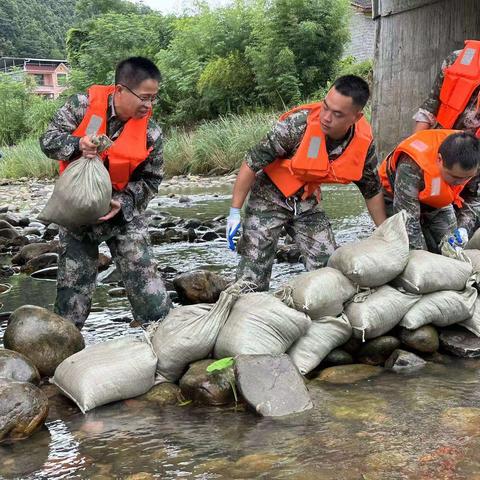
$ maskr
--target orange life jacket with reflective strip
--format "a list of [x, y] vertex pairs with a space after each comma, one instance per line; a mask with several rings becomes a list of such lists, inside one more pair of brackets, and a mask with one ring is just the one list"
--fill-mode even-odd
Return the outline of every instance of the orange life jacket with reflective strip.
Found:
[[[445, 69], [444, 79], [440, 93], [440, 106], [437, 115], [437, 122], [444, 128], [452, 128], [455, 122], [465, 109], [475, 91], [480, 85], [480, 41], [472, 40], [466, 40], [464, 48], [454, 63]], [[476, 136], [480, 138], [480, 128], [476, 131]]]
[[464, 184], [453, 186], [444, 181], [441, 175], [438, 163], [438, 151], [441, 143], [450, 135], [459, 131], [455, 130], [433, 129], [418, 132], [401, 142], [396, 148], [381, 164], [379, 170], [379, 174], [380, 180], [386, 192], [393, 196], [393, 189], [391, 181], [393, 181], [399, 157], [403, 152], [414, 160], [423, 172], [425, 188], [419, 194], [419, 201], [434, 208], [444, 208], [452, 203], [461, 208], [463, 201], [460, 194], [468, 180]]
[[283, 115], [278, 120], [282, 121], [292, 114], [300, 110], [309, 110], [306, 131], [297, 150], [291, 159], [277, 159], [265, 168], [265, 172], [285, 197], [292, 196], [304, 186], [306, 194], [301, 198], [308, 198], [322, 183], [334, 183], [347, 184], [361, 179], [368, 151], [372, 141], [372, 135], [371, 128], [367, 120], [363, 117], [356, 123], [353, 137], [344, 151], [337, 159], [330, 162], [326, 148], [326, 137], [321, 128], [319, 118], [322, 106], [322, 102], [298, 106]]
[[[113, 188], [118, 191], [123, 190], [127, 185], [133, 172], [148, 156], [151, 150], [147, 146], [147, 127], [151, 112], [144, 117], [139, 119], [130, 118], [125, 124], [118, 138], [114, 140], [113, 145], [100, 154], [101, 159], [108, 160], [108, 168]], [[102, 118], [102, 122], [97, 134], [106, 134], [108, 102], [108, 97], [114, 93], [115, 86], [94, 85], [89, 88], [88, 93], [89, 104], [85, 115], [81, 123], [73, 133], [74, 136], [81, 137], [85, 136], [88, 125], [92, 116], [96, 115]], [[60, 174], [68, 167], [69, 162], [60, 161]]]

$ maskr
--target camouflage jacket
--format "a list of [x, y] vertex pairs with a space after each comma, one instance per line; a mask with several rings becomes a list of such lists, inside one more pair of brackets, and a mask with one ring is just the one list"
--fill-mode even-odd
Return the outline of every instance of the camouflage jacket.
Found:
[[[282, 121], [278, 121], [270, 132], [253, 148], [247, 154], [245, 160], [248, 166], [255, 172], [259, 172], [278, 158], [291, 158], [298, 148], [306, 130], [308, 110], [302, 110], [294, 113]], [[381, 191], [380, 182], [376, 171], [377, 161], [374, 143], [372, 142], [367, 155], [362, 178], [355, 182], [365, 199], [370, 199]], [[355, 134], [353, 126], [344, 139], [337, 141], [327, 139], [326, 145], [330, 161], [334, 160], [342, 154]], [[265, 195], [278, 197], [280, 192], [270, 180], [266, 174], [262, 173], [256, 179], [255, 191], [265, 190]]]
[[[431, 207], [420, 203], [419, 198], [419, 194], [425, 187], [423, 173], [417, 163], [406, 154], [402, 154], [398, 161], [395, 176], [393, 207], [393, 214], [403, 210], [407, 211], [407, 230], [411, 246], [416, 249], [426, 249], [426, 243], [422, 232], [421, 221], [421, 214], [425, 212], [431, 212], [435, 210]], [[476, 176], [467, 183], [462, 192], [462, 197], [464, 201], [462, 208], [456, 210], [458, 227], [465, 227], [470, 234], [473, 230], [476, 222], [478, 212], [480, 212], [480, 201], [477, 193], [480, 181], [480, 177]]]
[[[161, 129], [154, 121], [150, 119], [147, 130], [147, 147], [153, 147], [147, 159], [134, 171], [124, 191], [114, 191], [113, 199], [120, 201], [122, 208], [121, 212], [125, 221], [131, 221], [133, 217], [142, 213], [146, 208], [149, 202], [156, 194], [163, 177], [163, 138]], [[40, 138], [40, 145], [43, 151], [48, 157], [58, 160], [74, 160], [81, 155], [79, 147], [79, 138], [72, 135], [73, 131], [78, 127], [85, 115], [88, 105], [88, 96], [84, 94], [77, 94], [69, 98], [63, 107], [58, 110], [46, 131]], [[113, 101], [113, 96], [110, 96], [107, 114], [107, 134], [113, 141], [120, 135], [125, 123], [116, 116]]]
[[[428, 97], [416, 113], [413, 118], [416, 122], [426, 122], [433, 128], [437, 127], [436, 115], [440, 105], [440, 93], [444, 79], [444, 73], [447, 67], [451, 66], [463, 50], [457, 50], [452, 53], [443, 61], [440, 72], [438, 73]], [[480, 91], [480, 86], [474, 93], [470, 99], [463, 113], [458, 118], [453, 126], [454, 129], [464, 130], [475, 134], [476, 130], [480, 127], [480, 112], [477, 108], [477, 101]]]

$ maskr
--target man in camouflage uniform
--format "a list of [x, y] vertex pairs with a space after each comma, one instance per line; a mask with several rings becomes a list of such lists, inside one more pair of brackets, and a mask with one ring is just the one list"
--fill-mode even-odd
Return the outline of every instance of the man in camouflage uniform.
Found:
[[[428, 97], [413, 117], [415, 124], [414, 132], [432, 128], [442, 128], [436, 118], [440, 105], [440, 94], [444, 81], [446, 69], [454, 64], [463, 50], [455, 50], [443, 61]], [[480, 212], [480, 176], [477, 176], [467, 184], [462, 193], [467, 208], [455, 209], [456, 219], [450, 215], [440, 222], [440, 229], [457, 224], [459, 228], [465, 228], [470, 236], [479, 226]], [[463, 112], [458, 117], [451, 128], [475, 134], [480, 127], [480, 113], [479, 104], [480, 86], [471, 97]], [[401, 177], [405, 175], [404, 179], [400, 177], [397, 181], [408, 189], [418, 185], [419, 173], [410, 171], [407, 166], [396, 174]], [[416, 202], [412, 200], [416, 193], [406, 191], [406, 199], [400, 202], [398, 208], [406, 208], [408, 212]], [[409, 232], [415, 239], [414, 243], [418, 249], [422, 243], [419, 236], [418, 230]]]
[[[291, 197], [286, 198], [263, 170], [278, 158], [291, 158], [295, 153], [306, 131], [308, 110], [298, 110], [275, 124], [273, 128], [261, 142], [248, 152], [239, 172], [232, 195], [232, 206], [227, 223], [227, 237], [231, 238], [240, 225], [240, 209], [250, 192], [243, 227], [243, 233], [237, 246], [241, 257], [237, 270], [237, 278], [252, 281], [259, 290], [268, 290], [276, 248], [283, 227], [299, 247], [304, 265], [310, 271], [324, 266], [336, 247], [335, 239], [330, 222], [320, 203], [321, 196], [319, 188], [310, 198], [304, 198], [304, 187]], [[338, 79], [326, 96], [320, 119], [321, 127], [325, 134], [328, 159], [330, 163], [340, 157], [352, 140], [355, 130], [355, 119], [361, 118], [361, 111], [369, 96], [368, 85], [359, 77], [349, 76]], [[376, 171], [377, 161], [374, 144], [370, 143], [361, 179], [355, 182], [365, 199], [369, 211], [377, 226], [386, 218], [382, 191]], [[357, 98], [358, 90], [362, 91], [363, 99], [358, 105], [352, 98]], [[341, 105], [338, 110], [332, 106]], [[345, 93], [337, 92], [337, 87]], [[324, 107], [328, 102], [330, 109]], [[344, 90], [345, 78], [347, 86]]]
[[[114, 190], [111, 203], [111, 211], [95, 224], [74, 232], [62, 227], [60, 231], [61, 252], [59, 258], [55, 312], [73, 322], [81, 329], [89, 314], [96, 283], [98, 260], [98, 246], [103, 240], [107, 243], [121, 275], [132, 309], [134, 318], [141, 324], [161, 319], [168, 313], [171, 303], [152, 256], [147, 225], [143, 214], [149, 202], [156, 194], [163, 177], [163, 142], [161, 128], [150, 117], [147, 127], [146, 145], [151, 150], [146, 159], [133, 171], [125, 188], [120, 191]], [[118, 138], [127, 122], [133, 118], [144, 118], [149, 112], [157, 97], [160, 73], [150, 60], [140, 57], [133, 57], [121, 62], [116, 69], [114, 93], [108, 97], [106, 134], [113, 142]], [[53, 159], [71, 161], [83, 156], [89, 158], [95, 157], [97, 148], [90, 135], [80, 137], [72, 135], [85, 117], [89, 103], [89, 97], [83, 93], [71, 97], [59, 110], [40, 141], [41, 147], [45, 154]]]

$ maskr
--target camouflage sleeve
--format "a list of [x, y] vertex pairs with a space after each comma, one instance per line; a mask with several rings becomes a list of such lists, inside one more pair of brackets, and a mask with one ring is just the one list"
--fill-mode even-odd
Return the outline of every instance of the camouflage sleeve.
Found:
[[378, 194], [381, 190], [381, 186], [377, 171], [377, 159], [375, 146], [372, 141], [368, 151], [361, 180], [353, 182], [357, 185], [363, 197], [368, 200]]
[[158, 193], [158, 189], [163, 177], [163, 135], [160, 127], [152, 121], [150, 121], [147, 133], [147, 146], [153, 148], [145, 161], [141, 163], [133, 173], [131, 178], [125, 189], [120, 192], [114, 192], [113, 199], [117, 200], [121, 203], [123, 216], [126, 221], [131, 221], [133, 217], [144, 212], [151, 199]]
[[40, 145], [43, 152], [50, 158], [57, 160], [69, 160], [74, 159], [80, 155], [79, 142], [79, 138], [71, 135], [81, 122], [86, 112], [88, 104], [88, 99], [87, 95], [79, 94], [71, 96], [66, 102], [55, 114], [45, 133], [40, 138]]
[[463, 190], [461, 195], [464, 201], [462, 208], [456, 210], [458, 227], [466, 228], [470, 236], [472, 234], [478, 221], [480, 218], [480, 198], [479, 194], [480, 182], [480, 175], [478, 175], [469, 181]]
[[451, 53], [443, 62], [440, 70], [437, 75], [428, 97], [414, 116], [413, 119], [417, 121], [426, 121], [433, 126], [436, 122], [435, 117], [438, 111], [440, 104], [440, 93], [444, 78], [444, 73], [446, 68], [454, 63], [462, 50], [458, 50]]
[[306, 121], [308, 112], [304, 109], [291, 115], [282, 121], [278, 121], [267, 135], [253, 148], [247, 152], [245, 159], [248, 166], [255, 172], [260, 171], [278, 158], [287, 158], [291, 156], [298, 147], [305, 132], [306, 126]]
[[397, 213], [402, 210], [406, 210], [407, 216], [406, 228], [409, 238], [410, 248], [427, 250], [427, 246], [422, 231], [420, 220], [421, 208], [419, 200], [419, 193], [423, 188], [423, 175], [419, 166], [411, 159], [407, 155], [402, 155], [397, 164], [394, 189], [393, 209], [393, 213]]

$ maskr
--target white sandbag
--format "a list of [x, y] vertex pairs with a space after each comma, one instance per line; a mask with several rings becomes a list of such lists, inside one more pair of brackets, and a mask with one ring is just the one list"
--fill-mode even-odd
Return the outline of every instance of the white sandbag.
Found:
[[306, 334], [298, 339], [287, 352], [293, 362], [301, 374], [305, 375], [318, 366], [331, 351], [347, 342], [350, 338], [352, 334], [352, 328], [347, 317], [343, 314], [337, 317], [327, 316], [313, 321]]
[[57, 367], [52, 381], [64, 394], [75, 402], [83, 413], [102, 405], [144, 394], [154, 386], [157, 359], [148, 340], [131, 337], [123, 337], [90, 346], [66, 359]]
[[477, 229], [467, 243], [465, 247], [466, 251], [468, 249], [473, 249], [480, 250], [480, 229]]
[[403, 273], [393, 282], [395, 286], [399, 286], [412, 293], [425, 294], [443, 290], [455, 290], [460, 291], [465, 289], [468, 280], [472, 273], [472, 267], [469, 263], [450, 258], [422, 250], [412, 250], [410, 253], [409, 261]]
[[112, 196], [112, 186], [109, 174], [103, 163], [98, 157], [91, 159], [82, 157], [77, 160], [71, 162], [55, 184], [53, 192], [46, 205], [37, 218], [49, 223], [55, 223], [71, 229], [76, 229], [81, 226], [94, 224], [101, 217], [110, 212], [110, 203]]
[[345, 245], [337, 249], [329, 259], [328, 266], [338, 269], [354, 283], [364, 287], [376, 287], [386, 284], [400, 274], [408, 263], [409, 244], [408, 235], [405, 227], [406, 215], [405, 211], [401, 211], [388, 219], [367, 239]]
[[428, 324], [432, 324], [438, 327], [443, 327], [457, 323], [471, 318], [474, 313], [475, 303], [478, 293], [476, 289], [470, 284], [462, 291], [439, 291], [424, 295], [405, 315], [400, 324], [402, 326], [408, 329], [414, 330]]
[[402, 292], [388, 285], [384, 285], [376, 290], [372, 290], [369, 292], [362, 292], [354, 296], [352, 300], [348, 303], [345, 309], [345, 313], [351, 324], [353, 329], [353, 336], [363, 341], [380, 336], [386, 333], [398, 324], [412, 306], [421, 298], [420, 296]]
[[464, 250], [463, 252], [470, 262], [472, 266], [472, 271], [475, 275], [475, 273], [480, 273], [480, 250], [476, 249], [470, 249], [468, 250]]
[[480, 337], [480, 296], [475, 301], [474, 310], [473, 314], [470, 318], [458, 323], [463, 327], [467, 329], [478, 337]]
[[310, 318], [305, 314], [288, 307], [282, 301], [267, 293], [249, 293], [240, 297], [234, 305], [226, 323], [221, 330], [218, 336], [214, 351], [215, 358], [220, 358], [245, 354], [280, 354], [286, 352], [291, 345], [299, 338], [306, 333], [311, 324]]
[[279, 298], [283, 300], [286, 305], [308, 314], [312, 320], [327, 316], [336, 316], [342, 313], [343, 309], [343, 304], [352, 297], [356, 293], [356, 289], [351, 281], [338, 270], [328, 267], [300, 274], [295, 277], [287, 283], [287, 285], [274, 294]]
[[227, 320], [231, 309], [242, 289], [243, 284], [234, 284], [220, 294], [219, 300], [214, 304], [200, 304], [178, 307], [170, 311], [163, 321], [159, 322], [151, 338], [154, 351], [158, 357], [157, 372], [157, 381], [163, 381], [174, 382], [178, 380], [191, 362], [207, 358], [213, 349], [219, 332]]

